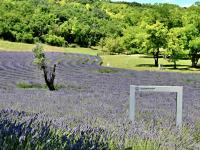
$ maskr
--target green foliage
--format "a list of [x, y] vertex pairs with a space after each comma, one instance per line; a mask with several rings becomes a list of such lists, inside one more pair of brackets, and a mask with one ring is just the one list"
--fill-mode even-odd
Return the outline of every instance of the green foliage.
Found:
[[16, 41], [18, 41], [26, 43], [34, 43], [34, 39], [32, 34], [30, 33], [17, 33], [16, 36]]
[[189, 44], [191, 40], [199, 35], [199, 32], [197, 28], [192, 24], [187, 24], [189, 25], [184, 26], [182, 32], [182, 36], [184, 37], [182, 37], [184, 41], [184, 49], [187, 50], [189, 49]]
[[108, 38], [104, 41], [106, 41], [106, 45], [105, 45], [107, 49], [110, 53], [111, 54], [117, 54], [125, 52], [124, 51], [124, 50], [121, 39], [120, 38], [120, 37], [116, 38]]
[[105, 39], [103, 38], [101, 38], [98, 44], [101, 48], [102, 51], [104, 51], [104, 47], [106, 44]]
[[182, 37], [182, 28], [173, 28], [169, 31], [168, 36], [167, 51], [165, 51], [166, 58], [168, 58], [168, 60], [174, 63], [174, 68], [176, 68], [176, 63], [181, 57], [183, 53], [184, 47], [184, 39]]
[[34, 54], [35, 59], [34, 59], [33, 63], [37, 65], [38, 65], [38, 66], [41, 70], [42, 68], [45, 64], [45, 57], [43, 48], [41, 44], [36, 44], [36, 45], [32, 50]]
[[155, 62], [155, 66], [158, 66], [158, 61], [160, 52], [160, 48], [164, 48], [166, 45], [166, 36], [168, 31], [166, 27], [163, 25], [165, 24], [163, 24], [158, 21], [156, 21], [156, 23], [151, 25], [147, 25], [146, 27], [147, 33], [148, 34], [147, 39], [146, 45], [148, 52], [146, 53], [150, 53], [149, 52], [153, 54]]
[[136, 39], [137, 33], [137, 27], [128, 27], [130, 28], [126, 28], [124, 31], [123, 36], [121, 39], [123, 43], [122, 43], [126, 50], [128, 51], [132, 49], [133, 48], [138, 48], [137, 41], [137, 37]]
[[147, 25], [146, 28], [148, 36], [147, 41], [148, 39], [147, 43], [147, 47], [151, 50], [153, 50], [150, 52], [154, 53], [160, 50], [158, 49], [160, 48], [164, 48], [166, 45], [166, 38], [167, 32], [168, 32], [166, 27], [163, 25], [165, 24], [163, 24], [158, 21], [156, 21], [156, 23], [151, 25]]
[[47, 34], [47, 35], [44, 36], [44, 40], [47, 44], [55, 46], [63, 46], [63, 48], [66, 44], [65, 39], [64, 38], [60, 36], [52, 35]]
[[200, 37], [196, 37], [196, 38], [190, 41], [189, 47], [193, 50], [197, 50], [199, 53], [200, 49]]
[[197, 38], [192, 39], [189, 44], [190, 50], [190, 52], [189, 52], [192, 63], [192, 67], [196, 67], [199, 59], [200, 57], [200, 37], [195, 37]]
[[133, 27], [127, 27], [125, 30], [124, 28], [123, 37], [121, 37], [122, 44], [125, 50], [125, 53], [128, 54], [134, 54], [145, 53], [145, 43], [147, 40], [148, 35], [145, 30], [140, 27], [136, 26], [131, 26]]

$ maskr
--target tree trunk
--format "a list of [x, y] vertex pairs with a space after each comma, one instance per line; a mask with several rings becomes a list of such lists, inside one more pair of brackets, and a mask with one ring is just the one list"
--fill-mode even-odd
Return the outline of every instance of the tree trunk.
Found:
[[48, 70], [48, 67], [47, 66], [43, 66], [42, 68], [44, 73], [44, 76], [46, 84], [48, 87], [50, 91], [54, 91], [55, 89], [54, 85], [55, 73], [56, 65], [54, 64], [53, 70]]
[[197, 66], [198, 60], [197, 55], [194, 51], [194, 53], [192, 53], [191, 58], [192, 63], [192, 67], [196, 68]]
[[176, 61], [174, 61], [174, 69], [177, 69], [176, 65]]
[[195, 68], [196, 68], [196, 64], [193, 58], [192, 59], [192, 67]]
[[157, 50], [157, 51], [153, 53], [155, 63], [155, 67], [158, 67], [158, 63], [159, 55], [159, 50]]

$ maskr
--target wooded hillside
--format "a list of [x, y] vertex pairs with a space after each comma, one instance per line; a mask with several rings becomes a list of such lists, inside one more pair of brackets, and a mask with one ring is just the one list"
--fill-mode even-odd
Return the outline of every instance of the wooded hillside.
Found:
[[200, 23], [200, 6], [198, 2], [188, 8], [184, 8], [171, 4], [140, 4], [135, 2], [131, 3], [119, 2], [111, 2], [107, 0], [1, 0], [0, 7], [0, 38], [5, 40], [29, 43], [41, 42], [57, 46], [67, 46], [68, 44], [72, 44], [87, 47], [100, 45], [103, 51], [107, 51], [110, 53], [124, 53], [128, 54], [141, 53], [149, 53], [153, 54], [155, 61], [155, 65], [158, 65], [158, 59], [161, 52], [175, 64], [180, 57], [184, 57], [191, 58], [193, 68], [197, 65], [199, 57], [200, 37], [199, 39]]

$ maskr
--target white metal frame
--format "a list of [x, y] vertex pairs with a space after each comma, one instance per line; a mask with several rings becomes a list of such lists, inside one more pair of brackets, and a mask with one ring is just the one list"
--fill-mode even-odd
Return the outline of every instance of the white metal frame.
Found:
[[135, 121], [135, 108], [136, 100], [135, 95], [136, 91], [141, 92], [175, 92], [177, 93], [176, 106], [176, 126], [181, 126], [182, 122], [182, 118], [183, 96], [183, 87], [181, 86], [144, 86], [130, 85], [130, 92], [129, 109], [129, 118], [131, 121]]

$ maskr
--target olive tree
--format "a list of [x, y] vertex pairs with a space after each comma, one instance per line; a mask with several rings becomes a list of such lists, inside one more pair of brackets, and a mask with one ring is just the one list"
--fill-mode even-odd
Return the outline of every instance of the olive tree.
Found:
[[49, 67], [47, 64], [46, 59], [42, 45], [38, 44], [32, 49], [32, 50], [34, 54], [35, 59], [34, 60], [34, 64], [38, 65], [39, 69], [43, 71], [44, 75], [45, 82], [50, 91], [54, 91], [55, 89], [54, 84], [55, 74], [56, 68], [56, 64], [53, 65], [53, 67]]

